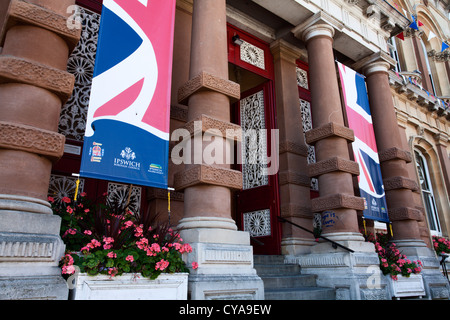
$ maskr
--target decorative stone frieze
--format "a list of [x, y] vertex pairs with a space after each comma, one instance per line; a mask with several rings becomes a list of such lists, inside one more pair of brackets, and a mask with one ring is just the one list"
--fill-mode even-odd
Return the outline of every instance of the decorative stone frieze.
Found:
[[305, 174], [300, 173], [289, 170], [285, 170], [287, 171], [283, 171], [279, 172], [279, 185], [292, 184], [308, 187], [310, 186], [310, 177]]
[[[203, 114], [201, 116], [194, 120], [187, 122], [182, 128], [188, 130], [191, 136], [197, 133], [196, 130], [201, 131], [203, 133], [207, 131], [212, 134], [216, 131], [218, 131], [222, 137], [238, 141], [242, 141], [242, 131], [240, 126], [227, 121], [220, 120]], [[201, 124], [201, 128], [199, 125], [197, 128], [196, 124]]]
[[333, 137], [340, 137], [352, 142], [355, 140], [353, 130], [341, 125], [331, 122], [321, 127], [310, 130], [305, 133], [306, 142], [311, 145], [314, 145], [317, 141], [328, 138]]
[[402, 150], [397, 147], [393, 147], [382, 151], [379, 151], [379, 159], [381, 163], [386, 161], [395, 160], [403, 160], [407, 162], [408, 163], [412, 162], [412, 156], [410, 152], [406, 150]]
[[184, 108], [180, 106], [171, 105], [170, 111], [170, 115], [171, 119], [179, 120], [180, 121], [187, 122], [188, 112], [188, 111], [185, 106]]
[[286, 141], [280, 141], [279, 148], [279, 154], [282, 154], [287, 152], [296, 154], [302, 156], [307, 157], [308, 155], [308, 147], [305, 145], [300, 144], [290, 141], [284, 140]]
[[326, 210], [346, 208], [351, 209], [360, 210], [364, 210], [364, 199], [360, 197], [355, 196], [346, 194], [336, 194], [317, 198], [311, 200], [312, 206], [312, 212], [321, 212]]
[[64, 16], [40, 6], [21, 0], [12, 0], [10, 6], [9, 13], [8, 11], [9, 18], [5, 30], [16, 24], [23, 23], [47, 29], [57, 34], [67, 42], [70, 50], [73, 50], [80, 38], [80, 29], [76, 28], [69, 28], [67, 21], [68, 17]]
[[220, 78], [216, 76], [203, 71], [199, 74], [185, 83], [178, 91], [178, 99], [179, 103], [187, 105], [189, 97], [193, 94], [199, 91], [204, 90], [210, 90], [218, 92], [236, 100], [240, 98], [240, 85], [232, 81]]
[[412, 220], [420, 221], [422, 220], [422, 216], [421, 211], [415, 208], [405, 207], [397, 207], [399, 208], [395, 208], [389, 209], [389, 216], [391, 221]]
[[289, 203], [290, 204], [282, 205], [280, 209], [281, 217], [290, 218], [307, 218], [311, 219], [312, 218], [312, 214], [311, 207], [298, 205], [297, 204]]
[[4, 148], [9, 149], [25, 151], [32, 153], [36, 153], [47, 157], [54, 161], [62, 157], [64, 150], [65, 137], [58, 133], [29, 126], [4, 122], [0, 121], [0, 148]]
[[71, 94], [74, 86], [75, 78], [72, 74], [58, 69], [49, 67], [39, 63], [30, 61], [12, 56], [0, 56], [0, 83], [12, 82], [16, 82], [33, 85], [50, 91], [58, 96], [63, 102], [67, 101]]
[[419, 189], [417, 184], [416, 181], [404, 177], [398, 176], [396, 177], [391, 177], [383, 180], [384, 187], [385, 191], [400, 189], [409, 189], [413, 191], [415, 191]]
[[337, 157], [333, 157], [325, 160], [314, 163], [308, 165], [308, 171], [309, 177], [317, 177], [324, 174], [337, 171], [350, 173], [353, 175], [359, 175], [359, 165], [357, 162]]
[[242, 174], [240, 171], [203, 164], [204, 165], [194, 165], [190, 168], [182, 172], [176, 174], [175, 177], [174, 186], [176, 190], [181, 190], [194, 185], [202, 184], [206, 184], [222, 186], [238, 190], [242, 189]]

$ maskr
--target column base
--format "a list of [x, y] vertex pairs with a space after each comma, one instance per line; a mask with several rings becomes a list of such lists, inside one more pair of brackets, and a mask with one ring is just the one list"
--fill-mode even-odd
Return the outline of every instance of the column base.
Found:
[[[264, 299], [264, 289], [263, 282], [253, 267], [253, 250], [248, 232], [233, 230], [231, 220], [211, 217], [209, 223], [207, 217], [201, 217], [198, 221], [202, 227], [193, 227], [193, 222], [196, 218], [181, 219], [179, 224], [185, 228], [189, 225], [191, 228], [181, 230], [180, 234], [184, 242], [191, 244], [193, 252], [185, 256], [185, 261], [190, 269], [188, 286], [189, 298], [193, 300], [228, 299], [255, 299], [260, 300]], [[224, 223], [231, 228], [226, 229], [205, 227]], [[198, 262], [198, 269], [191, 269], [192, 262]]]
[[336, 292], [336, 300], [390, 300], [390, 290], [387, 278], [384, 277], [379, 267], [379, 261], [378, 256], [373, 250], [373, 253], [365, 252], [340, 252], [336, 250], [336, 252], [313, 253], [294, 257], [287, 257], [286, 260], [292, 262], [294, 261], [300, 265], [302, 274], [313, 274], [317, 276], [317, 286], [333, 288]]
[[[0, 299], [4, 300], [41, 299], [51, 299], [64, 300], [68, 298], [68, 285], [61, 275], [61, 270], [58, 266], [59, 260], [64, 254], [65, 246], [59, 235], [61, 218], [52, 214], [45, 214], [50, 207], [45, 205], [44, 201], [36, 200], [31, 201], [27, 198], [1, 197], [0, 198]], [[31, 211], [21, 211], [21, 209], [28, 209]]]
[[306, 239], [294, 237], [289, 237], [291, 238], [283, 238], [281, 241], [281, 251], [282, 255], [295, 255], [306, 254], [311, 252], [311, 248], [316, 244], [315, 240], [311, 239]]
[[450, 299], [450, 286], [449, 282], [442, 273], [440, 269], [440, 261], [437, 257], [434, 251], [427, 247], [425, 243], [420, 240], [413, 239], [409, 240], [394, 240], [401, 253], [406, 255], [410, 261], [419, 260], [423, 263], [423, 268], [421, 273], [425, 287], [426, 298], [434, 300], [441, 299]]

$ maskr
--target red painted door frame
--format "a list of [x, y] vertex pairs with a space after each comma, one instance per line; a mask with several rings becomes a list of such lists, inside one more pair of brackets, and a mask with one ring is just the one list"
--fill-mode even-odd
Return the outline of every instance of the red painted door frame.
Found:
[[[273, 84], [274, 78], [273, 58], [268, 44], [237, 28], [228, 24], [228, 52], [229, 62], [239, 67], [263, 77], [266, 81], [245, 92], [241, 93], [241, 99], [242, 99], [262, 90], [264, 90], [264, 102], [265, 108], [264, 112], [266, 129], [272, 129], [276, 129], [276, 112], [274, 86]], [[280, 214], [278, 178], [278, 174], [268, 176], [268, 185], [240, 191], [236, 192], [236, 222], [240, 230], [244, 229], [243, 213], [251, 212], [266, 209], [270, 209], [270, 214], [271, 236], [251, 237], [254, 253], [257, 254], [281, 254], [281, 225], [277, 219]], [[237, 35], [241, 39], [263, 50], [265, 68], [263, 69], [241, 60], [239, 46], [234, 44], [232, 38]], [[233, 122], [240, 124], [240, 101], [232, 105]], [[267, 145], [268, 157], [270, 156], [271, 142], [270, 130], [267, 130]], [[238, 165], [236, 168], [242, 171], [242, 165]]]

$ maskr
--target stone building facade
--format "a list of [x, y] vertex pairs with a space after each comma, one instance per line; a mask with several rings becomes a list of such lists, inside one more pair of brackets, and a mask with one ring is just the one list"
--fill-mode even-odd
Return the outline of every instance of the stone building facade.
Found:
[[[171, 114], [171, 133], [169, 185], [175, 189], [171, 194], [171, 221], [183, 228], [182, 237], [195, 249], [186, 259], [198, 262], [199, 267], [190, 273], [189, 290], [191, 299], [264, 299], [264, 284], [254, 265], [254, 255], [281, 255], [287, 263], [300, 264], [302, 273], [317, 275], [317, 284], [333, 289], [337, 299], [390, 299], [388, 282], [381, 274], [373, 244], [366, 242], [361, 232], [364, 201], [358, 194], [357, 180], [360, 170], [349, 151], [355, 134], [346, 124], [336, 66], [337, 60], [365, 76], [393, 236], [393, 240], [410, 259], [420, 259], [425, 264], [422, 273], [426, 296], [431, 299], [449, 299], [449, 287], [439, 268], [439, 261], [432, 248], [431, 235], [449, 236], [450, 227], [450, 112], [448, 105], [450, 94], [450, 68], [447, 51], [440, 48], [450, 35], [449, 6], [447, 1], [360, 0], [356, 1], [178, 0], [175, 21]], [[47, 195], [69, 196], [74, 193], [75, 179], [71, 174], [79, 172], [79, 167], [101, 10], [101, 0], [9, 0], [0, 4], [0, 269], [1, 298], [64, 298], [66, 288], [57, 271], [57, 261], [63, 250], [58, 221], [45, 200]], [[134, 186], [131, 195], [135, 209], [167, 212], [167, 190]], [[107, 192], [112, 197], [128, 197], [127, 186], [111, 181], [81, 179], [80, 189], [92, 195]], [[328, 242], [316, 241], [310, 233], [292, 223], [311, 231], [323, 221], [327, 213], [332, 225], [322, 229], [322, 235], [350, 249], [335, 248]], [[368, 230], [390, 229], [384, 225], [370, 220], [366, 222]], [[83, 28], [72, 25], [71, 18], [80, 16]], [[369, 285], [373, 275], [381, 279], [376, 288]], [[254, 129], [255, 135], [235, 134], [240, 130]], [[192, 139], [183, 142], [178, 132], [186, 132]], [[81, 7], [79, 13], [70, 8], [75, 2]], [[411, 27], [412, 21], [420, 21], [418, 29]]]

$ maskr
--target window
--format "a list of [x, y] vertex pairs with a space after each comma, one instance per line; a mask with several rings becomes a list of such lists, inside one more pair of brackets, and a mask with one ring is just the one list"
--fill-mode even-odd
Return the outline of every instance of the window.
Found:
[[431, 89], [432, 90], [434, 95], [436, 96], [437, 95], [434, 81], [430, 64], [426, 47], [421, 38], [420, 41], [424, 55], [426, 64], [426, 68], [425, 73], [429, 73], [427, 74], [421, 75], [424, 77], [428, 76], [430, 80], [432, 88], [429, 88], [429, 90]]
[[392, 37], [388, 39], [387, 44], [390, 56], [396, 61], [396, 66], [395, 64], [394, 70], [397, 72], [401, 72], [400, 62], [399, 55], [397, 50], [396, 41], [394, 37]]
[[415, 150], [415, 156], [417, 169], [421, 187], [425, 210], [427, 215], [427, 218], [431, 234], [434, 235], [441, 235], [441, 229], [433, 193], [427, 162], [424, 156], [419, 152]]

